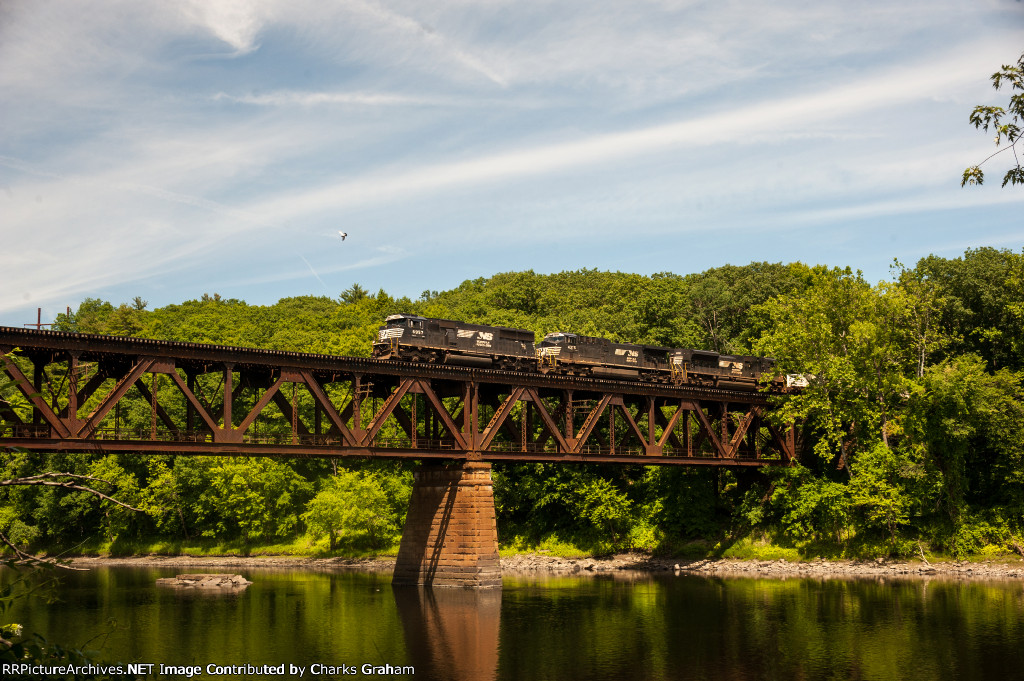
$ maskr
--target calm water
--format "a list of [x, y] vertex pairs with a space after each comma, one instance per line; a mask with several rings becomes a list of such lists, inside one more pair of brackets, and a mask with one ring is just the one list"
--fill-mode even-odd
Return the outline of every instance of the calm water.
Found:
[[[53, 640], [101, 650], [104, 659], [181, 665], [290, 664], [306, 667], [305, 680], [362, 676], [362, 664], [415, 667], [415, 676], [396, 675], [372, 678], [574, 680], [664, 679], [723, 680], [878, 679], [1024, 679], [1024, 586], [1020, 583], [899, 582], [731, 579], [638, 575], [601, 578], [507, 578], [501, 591], [392, 589], [389, 574], [238, 570], [255, 584], [235, 595], [211, 595], [157, 588], [153, 582], [176, 571], [129, 568], [109, 568], [65, 575], [58, 604], [35, 598], [20, 601], [8, 617]], [[311, 675], [313, 663], [342, 668], [336, 674]]]

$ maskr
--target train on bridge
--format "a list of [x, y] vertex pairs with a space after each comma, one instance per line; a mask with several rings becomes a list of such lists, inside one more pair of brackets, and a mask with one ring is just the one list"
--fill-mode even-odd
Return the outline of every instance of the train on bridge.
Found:
[[373, 345], [373, 356], [377, 358], [502, 369], [514, 371], [548, 373], [638, 380], [669, 384], [752, 388], [763, 380], [776, 390], [806, 386], [802, 376], [777, 376], [774, 359], [754, 356], [722, 354], [710, 351], [613, 342], [609, 339], [564, 332], [549, 333], [539, 343], [535, 343], [535, 334], [530, 330], [472, 324], [452, 320], [429, 318], [408, 314], [395, 314], [386, 318]]
[[530, 331], [397, 314], [387, 319], [373, 342], [375, 359], [179, 342], [0, 327], [0, 381], [12, 381], [21, 398], [0, 404], [0, 446], [47, 452], [113, 452], [264, 456], [355, 456], [449, 460], [637, 463], [672, 465], [757, 466], [791, 463], [799, 449], [794, 425], [780, 426], [765, 417], [772, 406], [766, 391], [791, 391], [793, 377], [779, 377], [772, 359], [625, 343], [568, 333], [549, 334], [537, 342]]

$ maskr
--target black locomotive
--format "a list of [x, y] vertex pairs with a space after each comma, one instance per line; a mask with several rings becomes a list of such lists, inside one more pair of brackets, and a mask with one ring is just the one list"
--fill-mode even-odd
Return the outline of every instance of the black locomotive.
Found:
[[451, 320], [427, 318], [406, 314], [388, 316], [373, 346], [373, 356], [378, 358], [495, 368], [521, 371], [642, 380], [664, 383], [753, 387], [765, 373], [771, 375], [777, 388], [790, 382], [774, 375], [775, 361], [762, 357], [725, 355], [708, 351], [619, 343], [607, 339], [560, 332], [548, 334], [535, 346], [535, 334], [529, 330], [469, 324]]
[[671, 372], [670, 356], [671, 349], [662, 347], [617, 343], [604, 338], [592, 337], [571, 333], [558, 332], [546, 335], [537, 346], [536, 351], [541, 371], [607, 377], [634, 378], [638, 376], [657, 381], [669, 379]]
[[377, 341], [373, 345], [373, 356], [378, 358], [496, 368], [524, 371], [533, 370], [536, 366], [533, 331], [469, 324], [457, 321], [421, 317], [407, 314], [396, 314], [387, 317], [384, 326], [379, 329]]

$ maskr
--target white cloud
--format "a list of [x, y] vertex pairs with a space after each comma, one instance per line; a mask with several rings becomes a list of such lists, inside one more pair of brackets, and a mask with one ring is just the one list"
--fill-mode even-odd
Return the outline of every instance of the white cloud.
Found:
[[233, 48], [238, 55], [244, 55], [257, 48], [256, 37], [271, 13], [269, 8], [275, 3], [261, 2], [254, 0], [188, 0], [181, 5], [181, 10], [186, 18], [207, 29], [215, 36]]

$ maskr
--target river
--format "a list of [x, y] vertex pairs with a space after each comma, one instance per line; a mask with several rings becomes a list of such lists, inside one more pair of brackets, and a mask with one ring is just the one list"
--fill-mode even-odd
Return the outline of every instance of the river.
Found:
[[[484, 591], [391, 587], [389, 573], [235, 569], [254, 583], [239, 593], [213, 594], [156, 587], [156, 579], [187, 570], [105, 567], [63, 576], [56, 603], [39, 596], [19, 599], [5, 617], [55, 641], [100, 651], [100, 658], [128, 663], [198, 667], [202, 678], [247, 678], [231, 666], [284, 666], [285, 672], [262, 678], [299, 678], [314, 679], [368, 677], [391, 679], [581, 681], [636, 679], [739, 680], [863, 679], [880, 681], [954, 679], [958, 681], [1024, 678], [1024, 584], [1018, 581], [748, 579], [635, 573], [588, 577], [505, 576], [503, 589]], [[161, 677], [186, 679], [186, 673]]]

